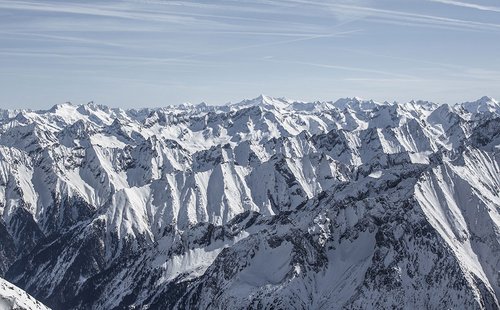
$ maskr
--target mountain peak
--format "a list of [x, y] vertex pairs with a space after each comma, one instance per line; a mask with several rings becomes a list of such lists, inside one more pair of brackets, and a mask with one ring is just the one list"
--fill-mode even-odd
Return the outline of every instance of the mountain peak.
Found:
[[273, 109], [283, 109], [289, 106], [291, 104], [284, 98], [276, 98], [272, 97], [262, 94], [257, 97], [252, 99], [246, 99], [240, 102], [232, 104], [229, 104], [230, 107], [235, 108], [245, 108], [255, 106], [259, 106], [264, 108]]
[[466, 112], [473, 113], [482, 113], [486, 112], [495, 113], [500, 113], [500, 106], [498, 102], [498, 101], [491, 97], [487, 96], [484, 96], [479, 99], [475, 101], [471, 102], [465, 102], [461, 104], [458, 104], [458, 106], [463, 108]]
[[102, 104], [98, 104], [93, 101], [90, 101], [85, 104], [81, 105], [82, 106], [93, 111], [96, 111], [101, 110], [107, 112], [111, 111], [109, 110], [111, 109], [107, 106]]
[[433, 102], [421, 100], [412, 100], [408, 102], [403, 104], [405, 106], [409, 106], [414, 108], [415, 109], [421, 109], [430, 111], [436, 109], [439, 105]]
[[56, 113], [58, 111], [63, 110], [61, 109], [74, 108], [78, 106], [69, 101], [66, 101], [68, 102], [60, 103], [56, 104], [51, 107], [48, 111], [52, 113]]
[[375, 108], [379, 105], [381, 105], [381, 104], [372, 100], [365, 100], [359, 97], [355, 97], [351, 98], [347, 97], [348, 98], [343, 98], [339, 99], [332, 104], [338, 109], [343, 110], [349, 108], [356, 111], [361, 111], [370, 110]]
[[263, 94], [261, 94], [255, 99], [258, 99], [262, 101], [263, 102], [268, 101], [272, 98]]
[[493, 101], [494, 102], [498, 102], [493, 98], [488, 96], [484, 96], [482, 97], [477, 101], [484, 102], [489, 102]]

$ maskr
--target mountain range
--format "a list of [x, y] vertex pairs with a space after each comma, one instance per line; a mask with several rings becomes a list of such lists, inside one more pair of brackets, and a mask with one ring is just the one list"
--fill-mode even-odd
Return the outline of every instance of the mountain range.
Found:
[[91, 103], [82, 105], [60, 104], [48, 110], [0, 110], [0, 278], [0, 308], [17, 300], [21, 309], [109, 309], [500, 309], [500, 103], [486, 96], [476, 101], [452, 105], [420, 101], [402, 103], [346, 98], [330, 102], [302, 102], [262, 95], [254, 99], [218, 106], [203, 104], [124, 110]]

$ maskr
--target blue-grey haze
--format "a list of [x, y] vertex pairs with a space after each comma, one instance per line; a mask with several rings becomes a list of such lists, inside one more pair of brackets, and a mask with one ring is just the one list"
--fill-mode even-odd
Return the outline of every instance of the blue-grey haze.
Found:
[[123, 108], [176, 104], [184, 102], [218, 104], [254, 97], [261, 93], [301, 100], [333, 100], [340, 97], [355, 96], [383, 101], [420, 99], [450, 103], [476, 99], [484, 95], [500, 98], [500, 1], [444, 0], [343, 0], [339, 1], [301, 0], [255, 0], [194, 1], [140, 0], [110, 1], [0, 0], [0, 108], [47, 108], [54, 104], [67, 101], [82, 103], [90, 101]]

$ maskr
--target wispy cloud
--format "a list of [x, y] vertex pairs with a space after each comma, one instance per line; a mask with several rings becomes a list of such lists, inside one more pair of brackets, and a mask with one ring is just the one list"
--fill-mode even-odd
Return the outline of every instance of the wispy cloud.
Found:
[[470, 8], [483, 11], [500, 12], [500, 7], [488, 6], [472, 3], [450, 0], [429, 0], [427, 1], [433, 2], [451, 5], [460, 7], [469, 8]]
[[[265, 18], [272, 13], [281, 14], [285, 12], [283, 12], [266, 9], [256, 9], [245, 5], [231, 6], [216, 4], [203, 4], [194, 2], [176, 1], [132, 1], [132, 5], [124, 5], [119, 2], [114, 3], [110, 2], [103, 3], [99, 2], [75, 3], [60, 2], [56, 3], [31, 1], [8, 0], [10, 1], [0, 0], [0, 8], [8, 10], [26, 11], [78, 15], [97, 17], [125, 19], [145, 21], [150, 22], [159, 22], [183, 25], [201, 25], [204, 23], [209, 23], [204, 26], [221, 26], [226, 25], [229, 21], [263, 22], [267, 24], [274, 23], [286, 24], [290, 26], [306, 25], [290, 20], [284, 22], [277, 19], [273, 19]], [[248, 13], [249, 10], [261, 15], [235, 14], [227, 14], [228, 8], [241, 13]], [[210, 8], [210, 11], [203, 10], [199, 11], [188, 10], [192, 7], [203, 8]], [[150, 7], [154, 4], [161, 4], [160, 6]], [[262, 18], [262, 13], [267, 16]]]
[[361, 77], [357, 78], [344, 78], [343, 80], [347, 81], [362, 82], [372, 82], [389, 83], [412, 82], [416, 82], [423, 81], [426, 79], [416, 78], [380, 78], [374, 77], [376, 78], [370, 77]]
[[[152, 84], [156, 81], [170, 81], [189, 86], [181, 91], [162, 90], [162, 94], [175, 93], [175, 98], [199, 96], [210, 100], [210, 96], [220, 98], [222, 93], [261, 92], [296, 92], [305, 84], [326, 95], [333, 80], [355, 90], [363, 88], [382, 91], [386, 85], [401, 85], [400, 93], [412, 89], [416, 92], [430, 92], [437, 89], [457, 89], [453, 84], [481, 86], [484, 90], [498, 80], [499, 60], [497, 56], [500, 23], [493, 18], [500, 8], [476, 3], [472, 0], [381, 1], [373, 0], [161, 0], [98, 0], [76, 1], [42, 0], [0, 0], [0, 62], [3, 69], [0, 75], [9, 96], [0, 94], [0, 98], [15, 98], [16, 86], [42, 82], [46, 97], [57, 92], [70, 76], [75, 85], [83, 84], [105, 91], [101, 81], [117, 81], [123, 85], [123, 97], [136, 96], [128, 92], [127, 85]], [[31, 75], [48, 78], [30, 80]], [[55, 85], [51, 91], [48, 80]], [[88, 79], [95, 75], [101, 80]], [[196, 91], [209, 93], [193, 95]]]
[[414, 79], [415, 77], [411, 75], [403, 74], [398, 73], [385, 70], [372, 69], [361, 67], [348, 66], [336, 64], [330, 64], [311, 62], [303, 61], [287, 60], [272, 58], [267, 58], [266, 61], [282, 63], [286, 64], [290, 64], [299, 65], [316, 67], [326, 69], [333, 69], [343, 71], [357, 72], [366, 73], [389, 76], [401, 79], [401, 78], [408, 79]]
[[11, 31], [4, 31], [0, 30], [0, 35], [7, 35], [12, 37], [9, 39], [26, 40], [25, 36], [26, 37], [31, 37], [30, 41], [32, 40], [37, 38], [42, 41], [59, 41], [75, 43], [95, 45], [103, 46], [118, 47], [124, 48], [128, 45], [108, 41], [104, 40], [100, 40], [77, 37], [58, 35], [49, 34], [41, 33], [31, 33]]
[[146, 14], [142, 12], [133, 11], [121, 8], [116, 6], [94, 5], [59, 3], [58, 4], [26, 1], [14, 1], [0, 1], [0, 8], [9, 10], [30, 11], [35, 11], [53, 13], [59, 13], [96, 16], [114, 18], [133, 19], [140, 20], [149, 19], [153, 21], [159, 21], [177, 23], [185, 23], [190, 21], [190, 19], [183, 16], [150, 13]]
[[61, 52], [52, 51], [52, 50], [29, 51], [18, 49], [0, 49], [0, 55], [10, 57], [10, 59], [22, 57], [32, 60], [36, 58], [52, 58], [61, 63], [61, 61], [71, 61], [77, 64], [83, 60], [89, 60], [94, 64], [114, 64], [123, 66], [135, 65], [139, 66], [168, 64], [169, 65], [202, 67], [203, 66], [215, 66], [214, 64], [210, 64], [205, 61], [199, 61], [194, 59], [182, 58], [165, 58], [157, 57], [135, 56], [112, 55], [89, 53], [81, 54], [61, 51]]
[[[385, 23], [396, 23], [409, 26], [425, 27], [446, 27], [450, 29], [461, 30], [472, 30], [476, 29], [485, 30], [500, 30], [500, 24], [491, 23], [447, 17], [409, 12], [387, 9], [377, 8], [369, 6], [354, 5], [348, 4], [343, 4], [305, 0], [288, 0], [286, 1], [298, 4], [328, 8], [335, 12], [355, 16], [363, 16], [367, 20]], [[434, 0], [437, 1], [445, 1], [456, 2], [450, 0]], [[282, 0], [276, 0], [274, 3], [280, 2]]]
[[359, 30], [354, 30], [350, 31], [343, 31], [335, 32], [327, 34], [317, 34], [305, 36], [302, 36], [298, 38], [261, 43], [248, 45], [244, 45], [226, 48], [222, 48], [214, 51], [208, 52], [204, 52], [192, 54], [188, 54], [183, 56], [172, 58], [164, 59], [167, 61], [180, 61], [218, 55], [223, 54], [240, 51], [267, 47], [283, 45], [305, 41], [328, 38], [339, 37], [352, 34], [361, 31]]
[[[297, 11], [283, 12], [279, 8], [271, 9], [246, 5], [210, 4], [182, 1], [149, 1], [99, 2], [91, 1], [84, 3], [53, 2], [49, 1], [45, 2], [10, 0], [11, 1], [0, 0], [0, 9], [13, 12], [14, 16], [25, 16], [38, 15], [36, 19], [29, 19], [22, 23], [4, 21], [1, 28], [5, 32], [31, 33], [52, 32], [68, 32], [77, 33], [92, 32], [127, 32], [131, 33], [146, 32], [159, 34], [216, 35], [286, 37], [309, 37], [313, 35], [324, 35], [331, 32], [332, 27], [326, 26], [311, 19], [303, 20], [292, 17]], [[247, 14], [248, 10], [256, 14]], [[228, 14], [227, 7], [232, 8]], [[335, 28], [339, 23], [334, 23]], [[55, 36], [49, 39], [57, 39]]]

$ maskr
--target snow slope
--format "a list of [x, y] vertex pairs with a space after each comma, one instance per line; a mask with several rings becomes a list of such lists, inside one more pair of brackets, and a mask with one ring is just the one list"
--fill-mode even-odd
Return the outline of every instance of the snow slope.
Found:
[[41, 303], [28, 294], [26, 292], [5, 280], [0, 277], [0, 309], [3, 310], [17, 309], [22, 310], [42, 310], [49, 309]]

